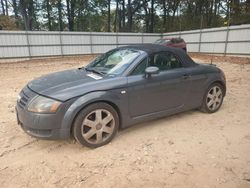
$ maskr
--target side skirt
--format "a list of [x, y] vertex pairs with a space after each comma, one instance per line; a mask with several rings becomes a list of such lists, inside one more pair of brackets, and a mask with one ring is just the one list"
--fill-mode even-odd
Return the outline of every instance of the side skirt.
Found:
[[176, 114], [182, 112], [190, 110], [196, 108], [188, 108], [188, 109], [183, 106], [185, 105], [183, 105], [176, 107], [176, 108], [153, 113], [137, 116], [132, 118], [128, 117], [127, 122], [126, 124], [122, 126], [122, 128], [126, 128], [138, 123], [146, 121], [148, 121], [164, 117]]

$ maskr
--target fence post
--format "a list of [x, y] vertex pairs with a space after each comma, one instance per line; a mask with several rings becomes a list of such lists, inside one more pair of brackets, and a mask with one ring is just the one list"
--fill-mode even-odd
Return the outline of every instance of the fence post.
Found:
[[225, 42], [224, 55], [225, 56], [227, 52], [228, 41], [229, 35], [229, 24], [227, 27], [226, 38]]
[[31, 54], [30, 43], [27, 29], [25, 32], [27, 45], [28, 50], [29, 58], [31, 58]]
[[90, 38], [90, 51], [92, 55], [93, 53], [93, 48], [92, 43], [93, 45], [92, 40], [92, 32], [90, 30], [89, 34]]
[[198, 52], [200, 52], [201, 46], [202, 30], [203, 26], [203, 14], [201, 15], [200, 24], [200, 29], [199, 42], [199, 47]]
[[119, 44], [117, 43], [119, 42], [118, 39], [118, 32], [116, 32], [116, 46], [117, 48]]
[[64, 55], [63, 50], [62, 36], [61, 33], [63, 32], [59, 31], [59, 38], [60, 42], [61, 56], [63, 56]]
[[141, 42], [143, 45], [144, 41], [144, 33], [141, 33]]
[[199, 45], [198, 52], [200, 52], [201, 47], [201, 43], [202, 33], [202, 29], [200, 29], [199, 41]]
[[181, 38], [181, 30], [179, 33], [179, 38]]

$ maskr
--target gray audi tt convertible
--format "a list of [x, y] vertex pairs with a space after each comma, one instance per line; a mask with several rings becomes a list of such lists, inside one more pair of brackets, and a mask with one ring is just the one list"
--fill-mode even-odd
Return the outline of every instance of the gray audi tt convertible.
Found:
[[18, 96], [16, 110], [18, 123], [26, 133], [33, 136], [46, 139], [50, 139], [69, 138], [71, 135], [81, 144], [92, 148], [101, 146], [111, 141], [115, 135], [118, 129], [130, 126], [136, 123], [186, 111], [193, 109], [199, 109], [204, 112], [210, 113], [214, 113], [221, 107], [226, 91], [226, 82], [224, 73], [220, 69], [213, 65], [202, 65], [194, 62], [183, 50], [154, 44], [140, 45], [120, 47], [112, 50], [98, 57], [85, 67], [53, 73], [38, 78], [28, 83], [22, 90]]

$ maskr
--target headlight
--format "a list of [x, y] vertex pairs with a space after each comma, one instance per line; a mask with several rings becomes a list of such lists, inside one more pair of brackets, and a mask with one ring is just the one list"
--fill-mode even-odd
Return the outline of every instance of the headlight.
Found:
[[59, 107], [61, 103], [61, 102], [48, 98], [41, 96], [40, 96], [36, 98], [32, 101], [31, 102], [28, 107], [28, 111], [39, 113], [55, 113]]

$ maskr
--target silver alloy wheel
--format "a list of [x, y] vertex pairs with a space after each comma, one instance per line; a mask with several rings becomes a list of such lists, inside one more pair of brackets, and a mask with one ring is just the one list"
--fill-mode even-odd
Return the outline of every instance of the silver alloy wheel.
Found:
[[88, 143], [93, 144], [99, 144], [107, 140], [112, 134], [114, 130], [115, 126], [115, 121], [113, 115], [108, 110], [104, 109], [96, 109], [88, 114], [84, 119], [81, 128], [81, 133], [83, 137]]
[[223, 98], [223, 93], [221, 88], [215, 85], [215, 86], [210, 89], [207, 95], [206, 103], [209, 110], [213, 111], [217, 110], [220, 106], [222, 102]]

